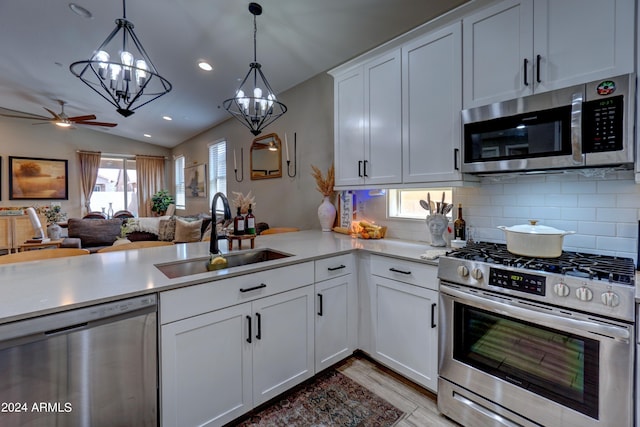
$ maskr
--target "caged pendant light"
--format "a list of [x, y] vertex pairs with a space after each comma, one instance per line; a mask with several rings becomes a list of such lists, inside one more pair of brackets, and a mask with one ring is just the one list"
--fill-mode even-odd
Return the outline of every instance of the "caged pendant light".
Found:
[[126, 4], [123, 0], [123, 18], [115, 20], [116, 27], [95, 51], [90, 59], [75, 62], [70, 65], [70, 71], [97, 93], [113, 105], [122, 116], [127, 117], [133, 114], [135, 110], [169, 92], [172, 88], [171, 83], [159, 74], [133, 30], [134, 24], [126, 19]]
[[261, 69], [261, 64], [257, 62], [256, 47], [256, 35], [257, 31], [256, 22], [256, 16], [262, 14], [262, 7], [256, 3], [249, 3], [249, 12], [254, 15], [254, 59], [250, 66], [249, 70], [236, 91], [235, 97], [225, 100], [223, 105], [226, 110], [247, 127], [248, 127], [253, 135], [259, 135], [264, 128], [286, 113], [287, 107], [276, 99], [276, 97]]

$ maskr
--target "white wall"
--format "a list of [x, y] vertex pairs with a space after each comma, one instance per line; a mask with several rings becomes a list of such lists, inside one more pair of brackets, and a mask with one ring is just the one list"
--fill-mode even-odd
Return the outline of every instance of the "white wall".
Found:
[[[323, 73], [279, 95], [279, 100], [287, 106], [288, 112], [265, 129], [258, 137], [264, 136], [270, 133], [277, 133], [283, 144], [287, 133], [291, 161], [291, 170], [293, 174], [294, 134], [297, 134], [297, 154], [296, 175], [293, 179], [287, 176], [285, 159], [283, 150], [283, 174], [281, 178], [253, 180], [249, 176], [249, 150], [254, 137], [252, 133], [233, 117], [213, 128], [182, 143], [172, 150], [172, 156], [185, 155], [185, 166], [208, 162], [207, 144], [223, 139], [227, 140], [227, 193], [231, 201], [234, 192], [241, 192], [246, 195], [249, 191], [254, 195], [256, 204], [254, 211], [257, 222], [267, 222], [270, 227], [291, 226], [307, 229], [319, 228], [317, 209], [322, 200], [321, 194], [315, 190], [315, 182], [311, 176], [311, 163], [325, 172], [333, 161], [333, 81], [331, 77]], [[190, 214], [210, 211], [209, 199], [186, 198], [186, 209], [178, 214]], [[240, 149], [244, 150], [244, 178], [242, 182], [235, 182], [233, 167], [233, 151], [235, 150], [238, 163], [238, 175], [240, 175]], [[232, 214], [236, 213], [232, 205]]]
[[[496, 226], [526, 224], [529, 219], [537, 219], [541, 224], [569, 231], [576, 231], [576, 235], [569, 235], [564, 238], [564, 250], [570, 250], [637, 258], [638, 232], [638, 220], [640, 216], [640, 185], [635, 184], [633, 171], [610, 172], [603, 176], [585, 176], [579, 173], [536, 175], [513, 175], [496, 178], [484, 177], [478, 187], [454, 188], [454, 204], [462, 203], [464, 220], [473, 230], [473, 237], [479, 241], [505, 242], [504, 233]], [[364, 204], [361, 214], [389, 227], [387, 236], [425, 242], [427, 249], [429, 238], [424, 220], [391, 220], [386, 217], [386, 197], [369, 197]]]
[[49, 205], [50, 200], [9, 200], [8, 156], [60, 159], [68, 159], [68, 185], [69, 199], [60, 201], [63, 211], [67, 212], [68, 217], [77, 217], [81, 215], [82, 202], [80, 197], [81, 189], [79, 169], [77, 155], [77, 150], [100, 151], [104, 153], [133, 155], [137, 154], [169, 156], [169, 149], [104, 133], [79, 127], [75, 129], [61, 129], [51, 124], [32, 125], [31, 121], [27, 120], [6, 118], [0, 117], [0, 144], [1, 168], [0, 181], [1, 196], [0, 207], [27, 206], [42, 206]]

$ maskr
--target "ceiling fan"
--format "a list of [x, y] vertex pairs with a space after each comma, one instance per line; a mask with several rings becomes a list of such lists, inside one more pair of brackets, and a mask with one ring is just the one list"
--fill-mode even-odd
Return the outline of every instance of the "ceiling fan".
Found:
[[[0, 114], [0, 116], [15, 118], [19, 118], [35, 120], [41, 120], [47, 122], [51, 122], [61, 127], [71, 127], [74, 125], [88, 125], [106, 127], [114, 127], [118, 125], [115, 123], [92, 121], [96, 119], [96, 116], [92, 114], [79, 116], [70, 117], [65, 114], [64, 109], [65, 102], [61, 100], [57, 100], [61, 106], [61, 113], [58, 114], [48, 108], [44, 107], [51, 115], [53, 117], [37, 116], [39, 115], [28, 116], [4, 114]], [[42, 122], [32, 124], [44, 124]]]

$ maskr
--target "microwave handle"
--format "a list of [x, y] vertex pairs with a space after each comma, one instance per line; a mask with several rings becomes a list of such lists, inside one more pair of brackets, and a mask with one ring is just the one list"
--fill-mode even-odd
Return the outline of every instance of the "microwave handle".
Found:
[[454, 170], [459, 170], [458, 159], [460, 150], [458, 148], [454, 148]]
[[582, 120], [583, 98], [583, 93], [572, 93], [571, 108], [571, 152], [573, 163], [576, 165], [584, 164], [582, 146]]

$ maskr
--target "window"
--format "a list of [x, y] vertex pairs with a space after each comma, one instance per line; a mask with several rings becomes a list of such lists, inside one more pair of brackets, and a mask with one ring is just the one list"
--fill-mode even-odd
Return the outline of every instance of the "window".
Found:
[[[442, 200], [443, 192], [445, 196], [445, 203], [452, 203], [452, 188], [430, 188], [428, 189], [409, 189], [389, 190], [388, 201], [388, 213], [389, 217], [398, 218], [417, 219], [424, 220], [428, 213], [420, 204], [420, 200], [427, 200], [427, 194], [428, 192], [434, 205]], [[451, 217], [451, 212], [447, 215]]]
[[175, 158], [174, 161], [175, 192], [176, 196], [176, 209], [186, 209], [185, 193], [184, 172], [185, 164], [185, 160], [184, 156], [180, 155]]
[[214, 195], [218, 192], [224, 193], [226, 195], [227, 191], [226, 164], [226, 141], [222, 140], [209, 145], [209, 184], [210, 200], [212, 201]]
[[138, 210], [136, 169], [136, 164], [135, 160], [125, 158], [109, 157], [101, 157], [96, 184], [90, 200], [91, 208], [94, 211], [103, 211], [108, 214], [110, 203], [114, 213], [120, 210], [128, 210], [137, 216]]

